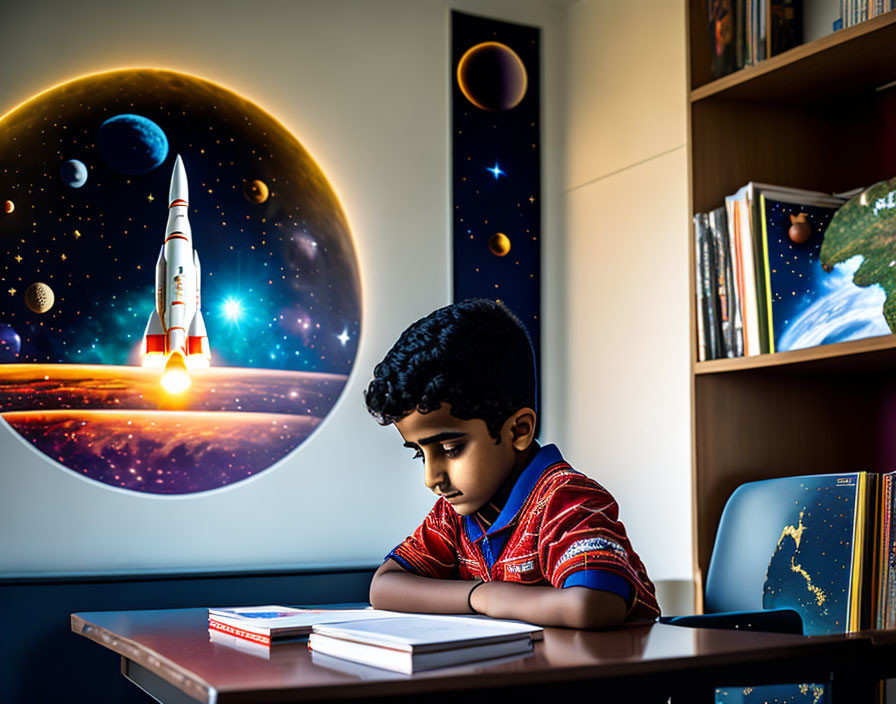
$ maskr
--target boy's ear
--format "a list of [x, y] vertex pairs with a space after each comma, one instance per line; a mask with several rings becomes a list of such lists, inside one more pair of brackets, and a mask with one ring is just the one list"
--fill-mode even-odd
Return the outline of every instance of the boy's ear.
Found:
[[515, 450], [522, 451], [527, 450], [534, 440], [534, 436], [536, 424], [536, 414], [534, 410], [528, 407], [524, 407], [513, 414], [508, 420], [511, 443]]

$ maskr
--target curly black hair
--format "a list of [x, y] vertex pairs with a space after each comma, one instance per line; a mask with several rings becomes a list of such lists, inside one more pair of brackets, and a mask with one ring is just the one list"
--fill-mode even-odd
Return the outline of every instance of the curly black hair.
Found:
[[512, 414], [523, 407], [536, 408], [536, 377], [533, 347], [525, 327], [503, 304], [488, 299], [469, 299], [439, 309], [409, 326], [374, 370], [374, 376], [364, 394], [368, 411], [382, 425], [393, 423], [416, 410], [423, 414], [434, 411], [444, 402], [451, 406], [451, 414], [461, 420], [484, 419], [491, 436], [500, 442], [500, 428]]

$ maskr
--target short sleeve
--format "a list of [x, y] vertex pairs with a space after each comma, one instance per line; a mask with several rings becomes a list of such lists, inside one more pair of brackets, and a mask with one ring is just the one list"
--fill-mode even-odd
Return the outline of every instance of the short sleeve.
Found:
[[458, 568], [458, 557], [457, 542], [459, 538], [457, 521], [452, 519], [453, 509], [448, 508], [451, 513], [445, 510], [447, 503], [441, 498], [413, 534], [407, 538], [390, 552], [386, 559], [393, 559], [407, 571], [417, 575], [438, 578], [450, 578], [456, 576]]
[[[633, 617], [654, 618], [659, 615], [653, 587], [639, 558], [632, 548], [623, 525], [618, 519], [618, 507], [612, 496], [599, 485], [583, 475], [576, 474], [561, 481], [547, 491], [539, 544], [539, 554], [546, 579], [555, 587], [580, 585], [602, 588], [601, 584], [620, 584], [620, 579], [630, 584], [629, 615]], [[612, 588], [608, 591], [620, 593], [618, 589]]]

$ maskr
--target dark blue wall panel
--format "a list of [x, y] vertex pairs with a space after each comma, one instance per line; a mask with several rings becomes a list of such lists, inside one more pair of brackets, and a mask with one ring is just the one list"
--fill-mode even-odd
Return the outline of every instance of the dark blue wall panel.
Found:
[[0, 701], [11, 704], [21, 702], [116, 702], [145, 704], [152, 700], [120, 675], [120, 656], [70, 631], [71, 612], [192, 607], [251, 604], [279, 604], [294, 605], [367, 602], [369, 583], [376, 567], [358, 568], [215, 574], [141, 575], [97, 577], [22, 579], [0, 579], [0, 611], [3, 623], [0, 638]]

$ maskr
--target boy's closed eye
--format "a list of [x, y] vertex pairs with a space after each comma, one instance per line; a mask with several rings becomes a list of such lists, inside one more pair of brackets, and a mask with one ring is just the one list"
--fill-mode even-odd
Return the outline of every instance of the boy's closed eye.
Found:
[[[452, 443], [439, 446], [443, 455], [449, 459], [455, 459], [461, 455], [465, 447], [465, 443]], [[422, 449], [416, 446], [408, 445], [410, 447], [416, 451], [411, 459], [418, 459], [425, 460]]]

